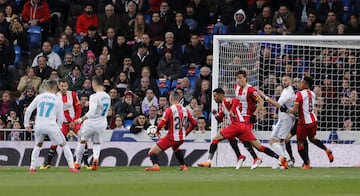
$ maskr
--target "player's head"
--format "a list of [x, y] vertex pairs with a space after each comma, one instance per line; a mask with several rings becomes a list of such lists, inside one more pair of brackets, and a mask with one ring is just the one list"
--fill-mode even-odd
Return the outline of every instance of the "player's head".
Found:
[[241, 70], [237, 72], [236, 75], [237, 79], [237, 83], [242, 87], [246, 86], [247, 80], [247, 74], [245, 70]]
[[225, 94], [224, 90], [221, 88], [217, 88], [213, 90], [213, 96], [214, 100], [216, 103], [220, 103], [224, 100]]
[[92, 79], [92, 86], [95, 91], [101, 87], [102, 87], [103, 91], [104, 89], [104, 85], [103, 78], [100, 76], [94, 76]]
[[181, 98], [181, 96], [178, 92], [174, 91], [170, 94], [170, 102], [174, 104], [179, 102]]
[[60, 79], [59, 82], [58, 87], [61, 93], [62, 94], [66, 94], [67, 91], [69, 86], [68, 85], [68, 81], [65, 79]]
[[285, 88], [287, 88], [290, 84], [291, 86], [292, 81], [290, 77], [290, 76], [285, 74], [282, 78], [282, 87]]
[[57, 81], [53, 80], [49, 80], [47, 83], [47, 87], [48, 91], [52, 92], [56, 92], [57, 90], [57, 84], [58, 86]]
[[300, 90], [307, 89], [311, 89], [313, 85], [313, 79], [310, 77], [306, 76], [305, 75], [301, 81], [300, 80], [299, 88]]

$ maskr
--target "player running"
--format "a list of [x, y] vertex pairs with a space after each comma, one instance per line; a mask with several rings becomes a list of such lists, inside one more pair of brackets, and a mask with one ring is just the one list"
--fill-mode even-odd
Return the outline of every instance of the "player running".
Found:
[[83, 116], [74, 121], [77, 124], [84, 122], [80, 130], [80, 134], [81, 138], [76, 150], [76, 158], [75, 167], [80, 169], [80, 165], [85, 149], [85, 144], [92, 136], [93, 146], [93, 161], [91, 167], [94, 172], [98, 169], [98, 161], [100, 154], [100, 145], [101, 141], [100, 136], [106, 129], [107, 125], [107, 116], [108, 110], [111, 104], [110, 101], [111, 101], [110, 97], [104, 90], [105, 88], [103, 84], [103, 78], [94, 76], [92, 79], [92, 85], [93, 89], [96, 93], [91, 95], [89, 101], [89, 111]]
[[209, 150], [209, 157], [207, 161], [199, 163], [198, 166], [203, 167], [211, 167], [211, 163], [219, 142], [225, 139], [238, 137], [242, 143], [248, 142], [259, 151], [263, 152], [269, 156], [273, 157], [279, 160], [282, 166], [287, 169], [287, 164], [286, 160], [283, 156], [279, 156], [270, 149], [262, 145], [256, 138], [253, 134], [251, 128], [252, 124], [251, 124], [243, 117], [241, 113], [240, 100], [236, 98], [225, 98], [225, 93], [223, 89], [219, 88], [213, 90], [213, 96], [216, 103], [221, 103], [219, 114], [215, 118], [220, 121], [226, 114], [230, 121], [230, 125], [222, 129], [212, 140]]
[[330, 162], [333, 162], [334, 158], [331, 150], [324, 145], [320, 140], [315, 138], [317, 129], [317, 124], [316, 109], [315, 105], [316, 97], [314, 92], [310, 90], [313, 84], [312, 78], [306, 76], [299, 82], [299, 89], [300, 91], [296, 93], [296, 99], [295, 97], [294, 105], [292, 109], [287, 109], [287, 106], [283, 106], [279, 109], [283, 112], [286, 112], [294, 114], [298, 113], [299, 114], [296, 134], [298, 147], [298, 151], [300, 155], [304, 162], [303, 169], [311, 169], [307, 148], [304, 146], [304, 142], [308, 136], [310, 141], [320, 148], [324, 150], [326, 153]]
[[160, 138], [160, 131], [166, 124], [168, 127], [168, 131], [166, 135], [159, 140], [156, 144], [152, 146], [148, 153], [148, 157], [149, 156], [154, 166], [145, 169], [145, 171], [160, 171], [160, 167], [158, 161], [158, 156], [161, 152], [166, 150], [171, 147], [174, 153], [180, 164], [180, 171], [186, 171], [187, 167], [185, 163], [183, 154], [179, 148], [183, 143], [185, 138], [193, 129], [196, 125], [196, 122], [188, 110], [179, 103], [180, 99], [180, 95], [176, 91], [171, 93], [170, 97], [171, 107], [167, 108], [164, 112], [163, 117], [157, 127], [157, 134]]
[[52, 80], [47, 83], [47, 92], [44, 93], [37, 96], [36, 97], [29, 106], [26, 111], [24, 119], [24, 125], [26, 130], [29, 131], [31, 130], [29, 121], [32, 113], [35, 109], [37, 110], [36, 115], [34, 130], [35, 140], [35, 145], [31, 157], [31, 162], [29, 172], [32, 173], [36, 172], [36, 162], [39, 156], [40, 151], [46, 134], [54, 144], [59, 145], [63, 147], [63, 151], [71, 172], [80, 172], [74, 168], [73, 155], [68, 144], [67, 143], [65, 138], [60, 129], [63, 122], [63, 106], [62, 102], [55, 94], [57, 91], [57, 82]]
[[[63, 107], [64, 115], [65, 119], [63, 124], [61, 130], [66, 138], [69, 133], [69, 131], [73, 131], [77, 135], [79, 130], [80, 130], [81, 124], [75, 124], [74, 121], [79, 118], [80, 118], [82, 111], [80, 103], [76, 94], [76, 92], [72, 91], [68, 91], [68, 84], [67, 80], [62, 80], [59, 81], [59, 83], [58, 87], [60, 91], [55, 94], [62, 100], [64, 108]], [[45, 162], [40, 168], [41, 169], [49, 169], [51, 166], [51, 161], [56, 151], [57, 145], [51, 145], [49, 151], [47, 158]], [[85, 168], [87, 169], [91, 169], [91, 166], [89, 166], [88, 161], [88, 153], [87, 144], [85, 144], [84, 163]]]
[[[286, 152], [285, 151], [285, 141], [290, 133], [295, 123], [295, 118], [294, 114], [282, 112], [280, 111], [278, 120], [272, 132], [270, 140], [270, 144], [273, 150], [279, 155], [285, 157]], [[295, 93], [293, 88], [291, 85], [291, 78], [287, 75], [282, 76], [282, 85], [283, 89], [279, 98], [277, 102], [265, 95], [263, 91], [258, 91], [260, 96], [261, 96], [269, 103], [279, 109], [280, 107], [284, 105], [288, 108], [292, 108], [295, 98]]]

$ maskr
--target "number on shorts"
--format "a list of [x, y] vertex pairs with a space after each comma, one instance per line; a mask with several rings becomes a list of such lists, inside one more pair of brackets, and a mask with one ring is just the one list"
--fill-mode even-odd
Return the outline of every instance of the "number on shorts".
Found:
[[[54, 106], [54, 103], [46, 102], [41, 102], [39, 105], [40, 109], [39, 116], [41, 117], [49, 117], [52, 110]], [[45, 106], [48, 106], [46, 112], [45, 111], [45, 116], [44, 116]]]
[[105, 116], [106, 113], [109, 107], [109, 105], [110, 104], [106, 103], [102, 105], [104, 106], [103, 107], [104, 109], [101, 115], [101, 116]]

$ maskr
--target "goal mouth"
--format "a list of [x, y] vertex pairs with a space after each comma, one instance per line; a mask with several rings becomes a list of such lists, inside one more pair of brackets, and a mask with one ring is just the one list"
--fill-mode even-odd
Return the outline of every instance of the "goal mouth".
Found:
[[[248, 35], [215, 35], [213, 38], [213, 72], [212, 89], [220, 87], [224, 89], [228, 97], [234, 97], [234, 86], [236, 82], [236, 72], [242, 69], [246, 70], [248, 74], [248, 83], [261, 90], [268, 96], [277, 100], [279, 97], [282, 89], [281, 78], [284, 74], [290, 75], [293, 81], [292, 85], [296, 90], [300, 81], [303, 76], [311, 76], [314, 80], [314, 91], [316, 95], [316, 106], [318, 111], [319, 131], [325, 131], [330, 132], [342, 130], [351, 131], [359, 130], [360, 126], [360, 107], [358, 95], [360, 88], [360, 36], [270, 36]], [[254, 131], [271, 131], [278, 119], [279, 113], [275, 107], [271, 106], [265, 102], [264, 110], [260, 111], [258, 116], [259, 120], [254, 127]], [[216, 121], [211, 120], [213, 136], [219, 128], [224, 127], [227, 123], [218, 125]], [[213, 108], [217, 109], [217, 104], [213, 101]]]

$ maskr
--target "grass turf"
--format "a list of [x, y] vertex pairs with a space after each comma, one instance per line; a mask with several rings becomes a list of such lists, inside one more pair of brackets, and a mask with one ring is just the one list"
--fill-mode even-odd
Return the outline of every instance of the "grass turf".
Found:
[[260, 168], [253, 170], [244, 167], [237, 171], [233, 168], [199, 168], [195, 167], [191, 168], [186, 172], [180, 172], [177, 167], [162, 167], [160, 172], [145, 172], [143, 167], [101, 167], [95, 172], [82, 169], [79, 174], [70, 173], [67, 167], [53, 167], [48, 170], [38, 170], [38, 172], [33, 174], [28, 173], [28, 167], [0, 167], [0, 195], [18, 195], [25, 196], [38, 195], [83, 195], [90, 196], [94, 195], [98, 196], [119, 195], [155, 195], [159, 196], [164, 195], [173, 196], [180, 195], [184, 196], [195, 195], [201, 195], [206, 196], [223, 194], [223, 196], [234, 195], [239, 195], [248, 196], [255, 195], [273, 196], [284, 195], [295, 196], [300, 195], [333, 196], [337, 195], [341, 196], [360, 195], [360, 168], [313, 168], [309, 170], [303, 170], [299, 168], [292, 168], [288, 170], [274, 170], [270, 168]]

